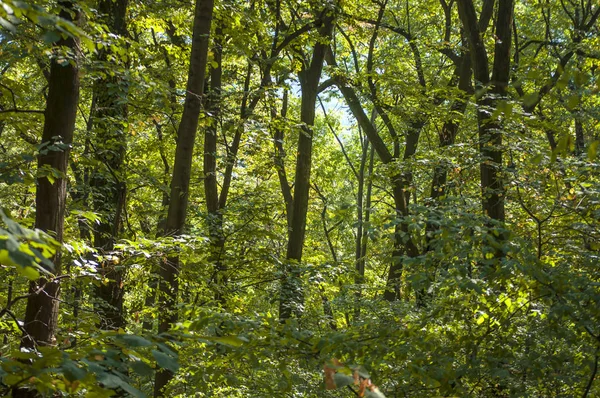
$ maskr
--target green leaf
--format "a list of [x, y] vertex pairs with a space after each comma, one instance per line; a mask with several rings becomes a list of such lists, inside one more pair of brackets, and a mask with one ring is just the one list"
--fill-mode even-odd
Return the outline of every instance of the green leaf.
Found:
[[140, 376], [144, 377], [145, 376], [150, 376], [154, 374], [154, 369], [146, 363], [142, 361], [135, 361], [130, 364], [131, 369]]
[[63, 360], [62, 366], [63, 372], [65, 376], [68, 380], [72, 382], [74, 381], [83, 379], [86, 375], [87, 371], [79, 367], [76, 362], [69, 359]]
[[62, 37], [55, 31], [47, 31], [43, 34], [42, 39], [43, 39], [45, 43], [50, 44], [57, 42]]
[[543, 154], [536, 154], [532, 159], [532, 163], [536, 165], [539, 165], [542, 161], [544, 157]]
[[160, 368], [166, 369], [174, 373], [179, 369], [179, 365], [176, 358], [168, 355], [160, 351], [156, 350], [152, 350], [152, 353], [157, 363]]
[[146, 398], [147, 396], [142, 392], [123, 380], [121, 385], [119, 386], [133, 397], [142, 398]]
[[589, 160], [592, 161], [596, 159], [598, 147], [600, 144], [600, 140], [596, 140], [596, 141], [591, 142], [588, 147], [587, 154]]
[[336, 373], [333, 377], [336, 387], [339, 388], [354, 384], [354, 378], [351, 376], [340, 373]]
[[579, 106], [580, 100], [579, 96], [575, 94], [573, 95], [571, 95], [567, 100], [566, 107], [569, 111], [573, 111], [574, 110]]
[[125, 335], [118, 335], [118, 339], [123, 341], [129, 347], [145, 347], [153, 345], [154, 344], [150, 341], [140, 336], [128, 334], [123, 334]]
[[31, 266], [26, 266], [24, 267], [17, 267], [17, 272], [18, 270], [19, 274], [25, 277], [30, 280], [37, 280], [40, 276], [40, 275], [39, 271], [35, 268]]
[[526, 94], [523, 98], [523, 102], [526, 107], [529, 107], [535, 104], [537, 101], [539, 97], [538, 93], [528, 93], [530, 94]]
[[132, 386], [124, 379], [114, 374], [106, 372], [101, 372], [97, 377], [98, 382], [103, 384], [104, 387], [110, 389], [114, 389], [119, 387], [135, 397], [144, 398], [146, 395]]
[[239, 347], [243, 345], [243, 344], [247, 342], [247, 339], [241, 337], [235, 336], [225, 336], [221, 337], [205, 337], [204, 339], [221, 344], [235, 347]]
[[119, 387], [123, 382], [123, 380], [119, 377], [111, 373], [105, 372], [101, 372], [97, 374], [97, 381], [102, 384], [105, 388], [113, 389]]

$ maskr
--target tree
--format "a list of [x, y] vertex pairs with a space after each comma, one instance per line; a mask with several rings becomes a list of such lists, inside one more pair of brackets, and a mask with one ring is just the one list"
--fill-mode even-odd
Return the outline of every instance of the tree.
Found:
[[[107, 48], [99, 51], [98, 63], [107, 65], [101, 71], [101, 77], [96, 81], [92, 95], [92, 106], [90, 121], [95, 137], [90, 142], [96, 157], [100, 162], [100, 168], [93, 171], [90, 181], [93, 199], [93, 208], [101, 217], [101, 221], [94, 231], [94, 245], [105, 258], [101, 263], [99, 271], [109, 282], [98, 286], [97, 297], [103, 301], [99, 306], [100, 324], [103, 329], [117, 330], [124, 326], [123, 301], [124, 297], [123, 280], [123, 270], [112, 257], [112, 252], [122, 226], [123, 212], [125, 207], [126, 185], [122, 180], [121, 171], [126, 150], [127, 126], [127, 86], [126, 71], [114, 73], [115, 62], [108, 61], [109, 52]], [[101, 0], [98, 9], [103, 16], [110, 33], [123, 38], [127, 35], [126, 18], [128, 0], [111, 1]], [[118, 58], [116, 54], [124, 49], [119, 47], [122, 43], [115, 43], [112, 58]]]
[[592, 1], [516, 2], [509, 0], [454, 0], [337, 2], [261, 0], [184, 3], [107, 1], [19, 2], [4, 0], [0, 9], [0, 279], [0, 395], [188, 396], [208, 393], [216, 397], [277, 396], [328, 397], [363, 396], [597, 396], [600, 331], [598, 253], [600, 242], [598, 55], [600, 9]]
[[[481, 36], [486, 32], [494, 6], [494, 1], [488, 1], [484, 2], [482, 14], [478, 20], [473, 2], [460, 0], [458, 4], [459, 13], [468, 38], [478, 96], [478, 118], [479, 142], [481, 157], [481, 176], [482, 204], [483, 212], [493, 220], [501, 223], [505, 222], [505, 190], [501, 175], [503, 166], [502, 153], [502, 125], [492, 118], [493, 113], [501, 99], [506, 96], [509, 80], [511, 39], [514, 5], [512, 1], [499, 1], [494, 36], [496, 41], [494, 53], [494, 58], [491, 79], [489, 68], [490, 62]], [[507, 238], [505, 231], [501, 231], [497, 234], [499, 243], [492, 251], [495, 258], [502, 258], [504, 254], [501, 245]], [[490, 234], [488, 239], [495, 240]]]
[[[312, 152], [312, 128], [314, 124], [316, 103], [320, 78], [324, 60], [328, 45], [320, 40], [315, 44], [310, 62], [305, 64], [300, 72], [299, 77], [302, 93], [300, 120], [302, 124], [302, 129], [298, 139], [298, 151], [296, 163], [294, 183], [294, 194], [292, 202], [292, 209], [287, 248], [286, 260], [292, 265], [282, 283], [280, 305], [280, 320], [286, 320], [295, 312], [301, 315], [302, 295], [297, 273], [293, 268], [302, 261], [302, 251], [305, 237], [306, 219], [309, 195]], [[330, 37], [333, 27], [334, 11], [326, 6], [322, 12], [324, 14], [318, 34], [326, 40]]]
[[[39, 178], [36, 193], [36, 213], [35, 226], [41, 230], [54, 233], [58, 242], [63, 242], [65, 210], [67, 194], [67, 182], [66, 178], [68, 161], [75, 123], [79, 93], [79, 72], [77, 56], [78, 46], [78, 38], [70, 36], [58, 39], [54, 47], [54, 53], [50, 67], [48, 94], [46, 105], [44, 126], [38, 161]], [[60, 284], [60, 279], [43, 277], [30, 283], [24, 322], [25, 333], [22, 340], [22, 347], [32, 348], [38, 345], [53, 345], [58, 319]], [[78, 22], [79, 12], [73, 2], [61, 0], [59, 17], [67, 21]], [[53, 274], [58, 277], [61, 272], [61, 250], [50, 259], [54, 265]], [[25, 392], [18, 392], [15, 394], [28, 394]]]
[[[202, 101], [205, 73], [208, 57], [209, 39], [214, 5], [212, 0], [197, 0], [194, 15], [192, 45], [184, 110], [179, 126], [175, 156], [168, 214], [165, 227], [165, 235], [170, 236], [177, 236], [183, 233], [187, 211], [192, 158]], [[178, 320], [176, 305], [178, 290], [179, 257], [175, 255], [169, 257], [161, 266], [160, 274], [161, 312], [159, 323], [159, 332], [164, 333]], [[165, 370], [157, 373], [154, 390], [156, 396], [162, 396], [164, 388], [172, 377], [172, 372]]]

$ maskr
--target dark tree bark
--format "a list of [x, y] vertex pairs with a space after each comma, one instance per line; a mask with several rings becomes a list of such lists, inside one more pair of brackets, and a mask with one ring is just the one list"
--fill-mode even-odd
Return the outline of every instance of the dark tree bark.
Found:
[[[505, 190], [502, 178], [502, 126], [498, 121], [491, 118], [500, 98], [505, 97], [508, 86], [510, 67], [510, 56], [513, 10], [514, 6], [513, 0], [499, 0], [495, 28], [496, 41], [491, 80], [489, 73], [490, 61], [482, 37], [483, 32], [478, 22], [476, 12], [472, 0], [458, 0], [459, 15], [466, 33], [470, 50], [477, 92], [487, 91], [477, 98], [478, 111], [477, 109], [480, 153], [482, 158], [480, 164], [481, 176], [482, 210], [491, 220], [502, 223], [505, 221]], [[495, 259], [501, 259], [504, 255], [501, 242], [506, 240], [506, 234], [501, 232], [496, 239], [491, 233], [487, 234], [487, 239], [499, 241], [483, 250], [492, 250]]]
[[584, 132], [583, 123], [580, 115], [574, 113], [575, 131], [575, 155], [581, 155], [585, 150], [585, 136]]
[[[182, 233], [185, 224], [188, 200], [192, 160], [196, 134], [202, 103], [202, 96], [205, 78], [214, 2], [213, 0], [197, 0], [195, 6], [191, 55], [183, 114], [179, 125], [172, 180], [169, 207], [165, 230], [165, 235], [176, 236]], [[159, 332], [164, 333], [168, 331], [171, 325], [177, 321], [178, 317], [176, 306], [178, 291], [179, 259], [178, 255], [172, 255], [161, 265], [160, 274], [160, 303]], [[173, 376], [172, 372], [163, 369], [156, 374], [154, 396], [163, 396], [163, 389]]]
[[[329, 47], [329, 43], [323, 43], [321, 39], [314, 47], [310, 65], [300, 73], [299, 78], [302, 92], [300, 117], [302, 125], [298, 141], [298, 151], [296, 163], [291, 223], [288, 236], [288, 242], [286, 258], [287, 266], [286, 274], [282, 281], [279, 311], [280, 320], [284, 321], [290, 318], [293, 312], [300, 316], [303, 305], [303, 295], [299, 273], [296, 268], [301, 261], [305, 235], [306, 221], [310, 183], [310, 176], [312, 157], [312, 141], [315, 110], [319, 84], [325, 55]], [[333, 25], [333, 17], [331, 10], [327, 10], [318, 34], [328, 40], [331, 36]]]
[[[121, 225], [121, 220], [125, 204], [126, 186], [120, 178], [120, 171], [123, 164], [126, 144], [127, 97], [128, 83], [123, 74], [117, 72], [114, 76], [108, 76], [98, 80], [93, 88], [94, 106], [90, 120], [95, 134], [93, 146], [96, 158], [103, 164], [92, 175], [90, 183], [92, 190], [94, 212], [101, 214], [101, 220], [94, 230], [94, 245], [101, 255], [111, 256]], [[110, 258], [107, 258], [99, 264], [98, 272], [109, 281], [95, 288], [97, 297], [101, 301], [97, 306], [101, 329], [117, 330], [125, 325], [123, 309], [124, 289], [124, 269]], [[126, 18], [128, 0], [102, 0], [99, 4], [99, 9], [111, 33], [123, 37], [127, 35]], [[110, 48], [100, 52], [98, 61], [107, 68], [115, 67], [107, 62]]]
[[[41, 143], [46, 147], [60, 143], [65, 144], [58, 150], [43, 149], [38, 157], [38, 169], [51, 168], [66, 176], [71, 143], [73, 138], [79, 94], [79, 81], [77, 59], [78, 39], [71, 37], [57, 41], [56, 47], [62, 47], [69, 52], [69, 63], [54, 57], [51, 61], [48, 92], [43, 133]], [[43, 346], [55, 344], [54, 337], [57, 327], [60, 288], [59, 282], [42, 278], [30, 284], [30, 295], [28, 299], [24, 323], [25, 334], [22, 340], [22, 347], [32, 348], [38, 345]], [[41, 230], [53, 232], [57, 241], [63, 242], [63, 228], [65, 213], [66, 190], [67, 182], [66, 178], [58, 178], [52, 183], [45, 177], [39, 177], [37, 181], [35, 226]], [[61, 8], [59, 17], [77, 23], [80, 15], [79, 11], [72, 1], [58, 1]], [[61, 254], [59, 249], [52, 259], [55, 267], [54, 274], [58, 276], [61, 272]], [[26, 391], [18, 390], [15, 396], [28, 396]]]

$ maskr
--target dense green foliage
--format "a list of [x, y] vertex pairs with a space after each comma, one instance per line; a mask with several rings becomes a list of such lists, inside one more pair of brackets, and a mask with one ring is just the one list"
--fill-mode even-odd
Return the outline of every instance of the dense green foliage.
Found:
[[[57, 16], [72, 2], [0, 0], [0, 334], [0, 395], [9, 396], [35, 390], [41, 396], [152, 396], [155, 373], [169, 374], [166, 396], [259, 397], [599, 396], [600, 300], [600, 7], [594, 1], [428, 0], [333, 1], [289, 0], [214, 1], [202, 106], [191, 165], [185, 227], [179, 234], [166, 227], [178, 133], [184, 112], [193, 31], [194, 5], [191, 1], [87, 0], [72, 3], [82, 18], [69, 21]], [[79, 95], [73, 143], [41, 140], [54, 63], [78, 66]], [[52, 283], [60, 283], [59, 305], [57, 327], [51, 344], [24, 345], [26, 304]], [[312, 143], [305, 237], [299, 242], [302, 261], [289, 255], [295, 187], [304, 137]], [[53, 184], [66, 178], [67, 190], [63, 237], [36, 225], [36, 188], [42, 180]], [[503, 6], [515, 11], [509, 24], [510, 59], [501, 59]], [[38, 158], [54, 153], [68, 153], [68, 173], [38, 163]], [[306, 117], [311, 75], [319, 83], [314, 125]], [[467, 12], [471, 3], [479, 19], [480, 49], [469, 34]], [[160, 279], [175, 258], [177, 289]], [[489, 64], [488, 82], [477, 80], [482, 48]], [[490, 213], [490, 196], [502, 203], [502, 216]], [[174, 312], [176, 321], [166, 333], [159, 325]], [[294, 303], [289, 316], [280, 316], [281, 302]], [[496, 78], [504, 65], [510, 69], [506, 84]], [[492, 168], [492, 185], [484, 182], [485, 167]], [[208, 153], [206, 140], [216, 140], [216, 151]], [[78, 44], [75, 51], [63, 44], [70, 37]], [[323, 71], [312, 75], [321, 54]], [[206, 191], [212, 177], [216, 193]]]

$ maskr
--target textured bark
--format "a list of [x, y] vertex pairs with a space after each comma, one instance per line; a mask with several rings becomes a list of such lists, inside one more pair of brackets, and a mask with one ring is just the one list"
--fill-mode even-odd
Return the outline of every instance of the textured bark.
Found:
[[[494, 59], [491, 80], [489, 74], [489, 60], [478, 25], [475, 8], [471, 0], [458, 0], [459, 15], [467, 35], [472, 60], [477, 92], [485, 89], [489, 91], [480, 95], [477, 101], [478, 109], [477, 113], [478, 119], [479, 145], [482, 160], [480, 164], [481, 176], [482, 210], [490, 219], [501, 223], [505, 222], [504, 189], [502, 178], [502, 127], [498, 121], [491, 118], [499, 98], [506, 96], [510, 69], [510, 56], [513, 10], [513, 0], [499, 0], [496, 22]], [[493, 254], [496, 259], [502, 258], [504, 254], [499, 244], [494, 244]], [[495, 238], [488, 234], [490, 239], [495, 239], [501, 242], [507, 238], [504, 233]]]
[[[195, 6], [191, 55], [183, 114], [179, 126], [171, 186], [169, 207], [165, 229], [165, 234], [169, 236], [176, 236], [182, 234], [186, 218], [191, 172], [192, 159], [198, 122], [202, 104], [202, 97], [208, 56], [209, 38], [211, 28], [214, 0], [197, 0]], [[177, 321], [178, 317], [176, 307], [178, 292], [179, 257], [175, 255], [170, 257], [161, 265], [160, 274], [160, 303], [159, 332], [163, 333], [168, 331], [171, 325]], [[154, 396], [163, 396], [163, 389], [174, 375], [166, 370], [161, 370], [156, 374]]]
[[[310, 176], [312, 156], [312, 140], [315, 111], [319, 82], [321, 75], [325, 55], [329, 47], [329, 43], [324, 43], [322, 38], [314, 47], [312, 59], [308, 68], [299, 74], [302, 92], [300, 117], [302, 125], [298, 141], [298, 151], [296, 163], [291, 223], [288, 236], [288, 242], [286, 258], [288, 265], [287, 273], [282, 282], [280, 302], [280, 320], [289, 319], [294, 311], [298, 315], [302, 313], [303, 301], [303, 294], [297, 266], [301, 261], [305, 235], [306, 221], [310, 183]], [[333, 26], [333, 15], [326, 15], [319, 30], [319, 34], [324, 38], [330, 38]]]
[[[79, 79], [76, 55], [78, 44], [77, 39], [70, 37], [59, 41], [56, 45], [67, 49], [71, 55], [68, 63], [60, 62], [56, 57], [51, 61], [48, 93], [41, 145], [49, 146], [58, 141], [70, 146], [73, 137], [79, 93]], [[25, 334], [22, 340], [22, 346], [32, 348], [36, 346], [53, 345], [57, 324], [60, 287], [58, 281], [50, 281], [42, 278], [30, 284], [30, 295], [28, 299], [24, 323]], [[66, 178], [57, 178], [53, 183], [44, 177], [38, 177], [36, 196], [36, 213], [35, 226], [41, 230], [53, 232], [57, 241], [62, 242], [67, 182]], [[49, 167], [66, 175], [70, 149], [41, 151], [38, 157], [38, 169]], [[79, 18], [79, 13], [72, 2], [60, 1], [61, 10], [60, 17], [67, 20], [77, 22]], [[52, 259], [55, 267], [54, 272], [57, 275], [61, 273], [61, 254], [59, 250]], [[25, 391], [18, 390], [15, 396], [27, 396]]]
[[[123, 163], [126, 146], [127, 99], [128, 83], [122, 74], [117, 73], [113, 76], [104, 77], [98, 80], [93, 88], [94, 106], [90, 121], [95, 133], [94, 141], [95, 155], [102, 165], [92, 175], [90, 183], [92, 190], [94, 212], [101, 214], [101, 220], [94, 230], [94, 245], [99, 253], [110, 256], [119, 233], [123, 211], [125, 204], [126, 187], [124, 182], [120, 181], [119, 176]], [[109, 281], [96, 288], [96, 295], [100, 302], [97, 307], [101, 329], [117, 330], [125, 325], [123, 309], [124, 291], [123, 285], [124, 269], [117, 263], [108, 258], [99, 264], [98, 272]], [[126, 18], [128, 0], [101, 0], [98, 8], [111, 32], [122, 37], [127, 35]], [[100, 52], [98, 61], [107, 68], [114, 67], [107, 64], [109, 49]]]

